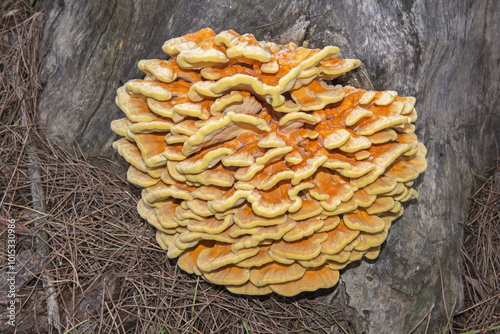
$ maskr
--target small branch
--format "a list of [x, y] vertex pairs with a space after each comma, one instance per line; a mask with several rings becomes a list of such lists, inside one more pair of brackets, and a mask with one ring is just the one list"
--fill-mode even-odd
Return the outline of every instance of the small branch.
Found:
[[[25, 128], [26, 136], [27, 155], [30, 163], [28, 169], [31, 182], [31, 191], [33, 207], [36, 218], [40, 218], [46, 213], [45, 198], [40, 169], [38, 165], [38, 158], [35, 150], [36, 144], [29, 145], [29, 129], [26, 115], [24, 112], [21, 117], [21, 125]], [[60, 318], [60, 314], [56, 290], [52, 283], [53, 278], [49, 273], [53, 267], [50, 261], [45, 268], [41, 275], [43, 288], [44, 288], [48, 315], [48, 324], [56, 328], [60, 334], [62, 329]], [[38, 231], [36, 234], [35, 243], [36, 249], [44, 259], [48, 259], [51, 254], [50, 248], [48, 246], [49, 234], [45, 231]], [[40, 224], [37, 219], [35, 222], [35, 227]]]

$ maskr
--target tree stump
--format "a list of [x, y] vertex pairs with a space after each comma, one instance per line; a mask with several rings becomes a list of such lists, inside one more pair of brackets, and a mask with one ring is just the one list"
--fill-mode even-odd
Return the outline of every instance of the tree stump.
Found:
[[[122, 117], [114, 102], [116, 89], [128, 80], [143, 77], [136, 65], [139, 60], [166, 57], [160, 48], [166, 40], [208, 27], [218, 31], [233, 29], [239, 33], [252, 33], [257, 39], [282, 43], [293, 42], [319, 48], [328, 45], [340, 46], [342, 58], [359, 58], [364, 65], [342, 80], [359, 88], [396, 91], [402, 96], [416, 96], [418, 117], [416, 134], [428, 149], [428, 170], [415, 182], [421, 198], [406, 205], [406, 213], [392, 227], [387, 241], [378, 259], [370, 262], [363, 261], [342, 272], [341, 281], [347, 295], [350, 315], [358, 333], [407, 333], [431, 310], [430, 332], [441, 332], [454, 308], [459, 309], [462, 303], [460, 248], [469, 192], [473, 171], [482, 170], [494, 159], [500, 129], [499, 114], [500, 42], [500, 2], [493, 1], [428, 2], [421, 0], [372, 1], [347, 1], [339, 3], [323, 0], [313, 2], [296, 0], [270, 1], [207, 0], [203, 2], [147, 0], [124, 0], [90, 1], [41, 1], [47, 16], [39, 58], [42, 63], [42, 91], [39, 103], [40, 122], [48, 135], [70, 150], [76, 143], [89, 158], [101, 156], [120, 160], [110, 145], [118, 137], [110, 131], [110, 121]], [[319, 297], [330, 303], [337, 303], [338, 287]], [[423, 332], [426, 325], [425, 320], [418, 329]]]

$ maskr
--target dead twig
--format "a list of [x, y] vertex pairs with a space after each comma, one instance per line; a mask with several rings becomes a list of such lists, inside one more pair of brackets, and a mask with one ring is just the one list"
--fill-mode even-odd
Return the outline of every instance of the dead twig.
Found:
[[[36, 152], [36, 146], [30, 148], [29, 137], [29, 126], [26, 119], [26, 115], [22, 114], [21, 123], [25, 129], [28, 149], [27, 150], [28, 161], [31, 163], [28, 169], [31, 182], [31, 194], [34, 211], [36, 209], [35, 217], [39, 218], [43, 217], [43, 213], [46, 213], [45, 196], [44, 190], [42, 184], [42, 179]], [[42, 275], [42, 284], [45, 291], [45, 297], [47, 305], [48, 319], [49, 325], [55, 327], [60, 334], [62, 329], [61, 324], [59, 306], [57, 299], [57, 293], [52, 282], [54, 279], [51, 274], [47, 274], [53, 270], [52, 262], [48, 262]], [[49, 240], [49, 234], [45, 231], [41, 230], [36, 233], [35, 244], [37, 250], [46, 261], [51, 258], [51, 251], [48, 246]], [[39, 227], [39, 223], [35, 223], [35, 228]]]

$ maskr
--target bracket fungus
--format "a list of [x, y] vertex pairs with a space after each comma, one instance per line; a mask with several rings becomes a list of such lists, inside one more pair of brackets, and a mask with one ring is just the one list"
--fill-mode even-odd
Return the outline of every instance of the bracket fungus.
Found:
[[308, 49], [291, 43], [286, 45], [257, 41], [253, 35], [240, 35], [231, 30], [217, 34], [209, 28], [165, 42], [163, 49], [171, 58], [167, 60], [141, 60], [138, 67], [146, 73], [143, 80], [131, 80], [118, 90], [116, 102], [127, 118], [112, 121], [111, 130], [123, 137], [112, 145], [131, 165], [127, 175], [130, 182], [144, 188], [138, 206], [139, 214], [157, 229], [157, 241], [170, 258], [178, 258], [179, 267], [238, 294], [264, 295], [273, 292], [286, 296], [333, 286], [338, 282], [340, 270], [353, 261], [376, 258], [394, 220], [403, 214], [402, 203], [417, 196], [412, 183], [426, 168], [426, 150], [414, 134], [416, 115], [414, 97], [401, 97], [394, 91], [368, 91], [348, 86], [332, 85], [329, 81], [359, 66], [360, 60], [339, 58], [339, 48], [331, 46], [320, 49]]

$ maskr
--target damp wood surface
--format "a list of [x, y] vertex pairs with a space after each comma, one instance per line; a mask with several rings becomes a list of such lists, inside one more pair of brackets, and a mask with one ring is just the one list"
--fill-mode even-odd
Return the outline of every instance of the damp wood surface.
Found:
[[[161, 46], [166, 40], [208, 27], [218, 31], [233, 29], [239, 33], [252, 33], [257, 39], [282, 43], [293, 42], [310, 47], [339, 46], [343, 58], [359, 58], [363, 63], [349, 79], [356, 87], [378, 90], [392, 89], [402, 96], [416, 96], [418, 116], [416, 134], [428, 149], [428, 169], [414, 185], [421, 195], [419, 200], [406, 206], [405, 215], [395, 222], [379, 257], [375, 262], [363, 262], [342, 275], [353, 321], [359, 332], [378, 333], [389, 327], [395, 332], [408, 332], [433, 307], [429, 332], [442, 331], [454, 304], [459, 309], [462, 303], [460, 271], [460, 243], [473, 171], [485, 169], [496, 153], [499, 128], [499, 59], [500, 3], [495, 1], [462, 1], [447, 3], [419, 1], [382, 1], [372, 2], [350, 1], [334, 4], [327, 1], [208, 1], [200, 5], [194, 2], [156, 1], [93, 1], [63, 2], [42, 1], [46, 20], [40, 53], [42, 89], [39, 102], [40, 122], [48, 135], [70, 150], [77, 144], [87, 157], [101, 156], [117, 160], [110, 144], [117, 139], [108, 126], [111, 120], [123, 117], [114, 102], [117, 88], [129, 80], [141, 76], [137, 64], [140, 59], [165, 58]], [[318, 298], [335, 304], [336, 291]]]

